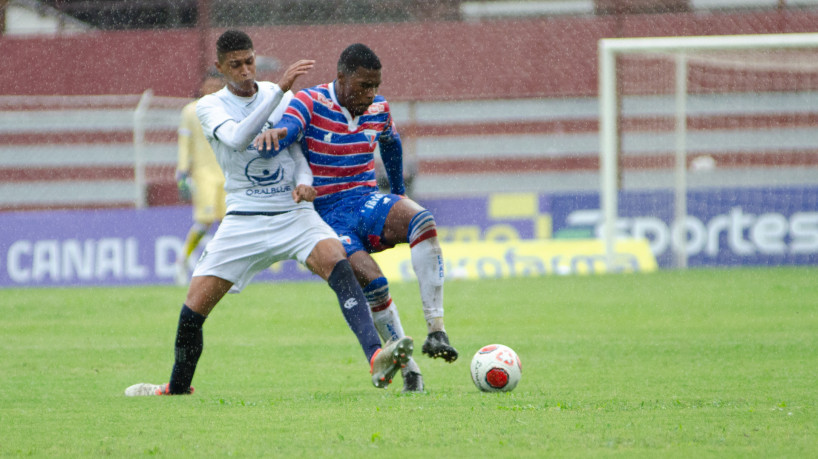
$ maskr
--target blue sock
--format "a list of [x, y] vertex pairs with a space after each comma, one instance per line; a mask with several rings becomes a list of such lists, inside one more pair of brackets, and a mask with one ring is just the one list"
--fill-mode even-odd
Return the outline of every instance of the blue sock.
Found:
[[329, 286], [335, 291], [344, 317], [350, 328], [355, 334], [369, 362], [374, 354], [381, 346], [380, 338], [374, 326], [369, 308], [363, 292], [356, 279], [350, 264], [347, 260], [341, 260], [335, 266], [328, 279]]
[[175, 361], [170, 379], [169, 390], [170, 394], [183, 394], [188, 393], [197, 364], [203, 348], [203, 338], [202, 327], [206, 317], [183, 305], [180, 315], [175, 344]]

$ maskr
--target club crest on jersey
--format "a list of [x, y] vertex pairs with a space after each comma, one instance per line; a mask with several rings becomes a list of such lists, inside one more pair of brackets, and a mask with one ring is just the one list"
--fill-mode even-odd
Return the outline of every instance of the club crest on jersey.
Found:
[[377, 130], [365, 129], [363, 132], [369, 144], [370, 149], [374, 149], [379, 133]]
[[276, 161], [271, 161], [262, 157], [258, 157], [248, 162], [245, 168], [245, 177], [256, 186], [267, 186], [275, 184], [279, 182], [283, 179], [284, 173], [280, 164]]
[[385, 108], [383, 103], [372, 103], [367, 110], [367, 114], [377, 114], [381, 113], [385, 111]]

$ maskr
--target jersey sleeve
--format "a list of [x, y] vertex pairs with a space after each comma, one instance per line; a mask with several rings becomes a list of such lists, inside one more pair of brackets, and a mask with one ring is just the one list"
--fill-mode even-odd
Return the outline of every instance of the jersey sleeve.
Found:
[[274, 126], [277, 128], [288, 128], [287, 136], [279, 142], [281, 150], [294, 143], [299, 139], [301, 134], [311, 122], [313, 110], [313, 100], [308, 90], [300, 90], [290, 102], [285, 110], [282, 119]]
[[196, 114], [202, 127], [204, 134], [209, 141], [215, 140], [215, 130], [220, 126], [232, 118], [224, 109], [215, 96], [211, 95], [206, 95], [199, 100], [196, 105]]
[[246, 149], [268, 121], [284, 94], [276, 84], [267, 82], [268, 84], [258, 86], [259, 97], [263, 97], [262, 102], [250, 113], [237, 123], [223, 108], [214, 106], [211, 100], [218, 101], [215, 97], [206, 96], [202, 100], [208, 99], [208, 104], [197, 104], [197, 113], [205, 129], [205, 134], [232, 149], [241, 150]]
[[394, 194], [405, 195], [405, 186], [403, 176], [403, 153], [401, 140], [390, 112], [387, 110], [388, 117], [383, 130], [379, 138], [379, 144], [381, 156], [390, 186], [390, 191]]
[[397, 127], [392, 117], [388, 104], [386, 104], [387, 119], [382, 132], [381, 132], [379, 140], [387, 140], [397, 138], [399, 140], [400, 136], [398, 132]]

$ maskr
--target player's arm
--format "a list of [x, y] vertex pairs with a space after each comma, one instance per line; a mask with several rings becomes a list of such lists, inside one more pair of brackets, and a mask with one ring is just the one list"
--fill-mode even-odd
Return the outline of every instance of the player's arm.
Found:
[[263, 157], [269, 157], [274, 156], [282, 150], [295, 143], [311, 120], [312, 114], [312, 99], [306, 91], [299, 91], [289, 104], [281, 120], [276, 123], [273, 129], [270, 129], [263, 132], [254, 140], [254, 144], [259, 153]]
[[401, 195], [405, 195], [405, 187], [403, 175], [403, 153], [401, 140], [399, 135], [395, 128], [390, 116], [387, 127], [379, 138], [379, 147], [387, 178], [389, 182], [391, 193]]
[[[238, 122], [229, 117], [213, 123], [212, 130], [212, 136], [230, 148], [238, 150], [245, 150], [261, 130], [283, 98], [285, 92], [289, 91], [297, 78], [311, 70], [315, 62], [311, 60], [300, 60], [288, 67], [279, 84], [273, 84], [271, 88], [264, 85], [259, 85], [259, 92], [266, 91], [272, 91], [272, 97], [266, 98], [264, 102], [245, 118]], [[197, 114], [199, 114], [199, 105], [197, 105]]]
[[238, 122], [231, 118], [225, 120], [213, 129], [213, 137], [230, 148], [237, 150], [245, 150], [251, 143], [258, 133], [264, 126], [276, 107], [280, 102], [284, 93], [278, 85], [275, 85], [271, 88], [259, 85], [259, 92], [266, 91], [273, 91], [272, 97], [265, 98], [265, 102], [260, 105], [244, 119]]
[[317, 193], [315, 189], [312, 185], [313, 179], [313, 175], [306, 158], [300, 146], [299, 142], [294, 142], [287, 150], [295, 163], [294, 176], [296, 186], [292, 193], [294, 201], [297, 203], [303, 201], [312, 202], [315, 198]]
[[301, 132], [300, 125], [292, 120], [286, 118], [275, 124], [275, 127], [267, 130], [258, 135], [253, 142], [260, 155], [266, 158], [274, 156], [291, 145], [296, 144], [296, 139]]

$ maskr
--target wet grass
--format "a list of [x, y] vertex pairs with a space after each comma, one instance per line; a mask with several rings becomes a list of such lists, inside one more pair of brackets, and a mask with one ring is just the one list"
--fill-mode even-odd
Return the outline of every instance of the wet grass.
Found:
[[[617, 456], [804, 457], [814, 455], [818, 437], [818, 271], [814, 268], [710, 270], [615, 276], [565, 277], [449, 282], [446, 289], [447, 327], [462, 357], [452, 365], [418, 356], [427, 386], [427, 394], [401, 395], [399, 377], [387, 391], [371, 388], [363, 355], [343, 321], [331, 291], [323, 283], [255, 284], [222, 302], [205, 325], [205, 350], [194, 381], [197, 391], [190, 397], [125, 398], [122, 390], [133, 382], [166, 382], [172, 365], [172, 343], [184, 289], [173, 287], [2, 290], [0, 303], [0, 455], [69, 456], [221, 456], [458, 457]], [[473, 387], [468, 370], [469, 358], [480, 346], [497, 342], [516, 348], [523, 361], [523, 380], [513, 393], [481, 394]], [[415, 284], [395, 284], [392, 291], [406, 330], [421, 344], [425, 331]]]

